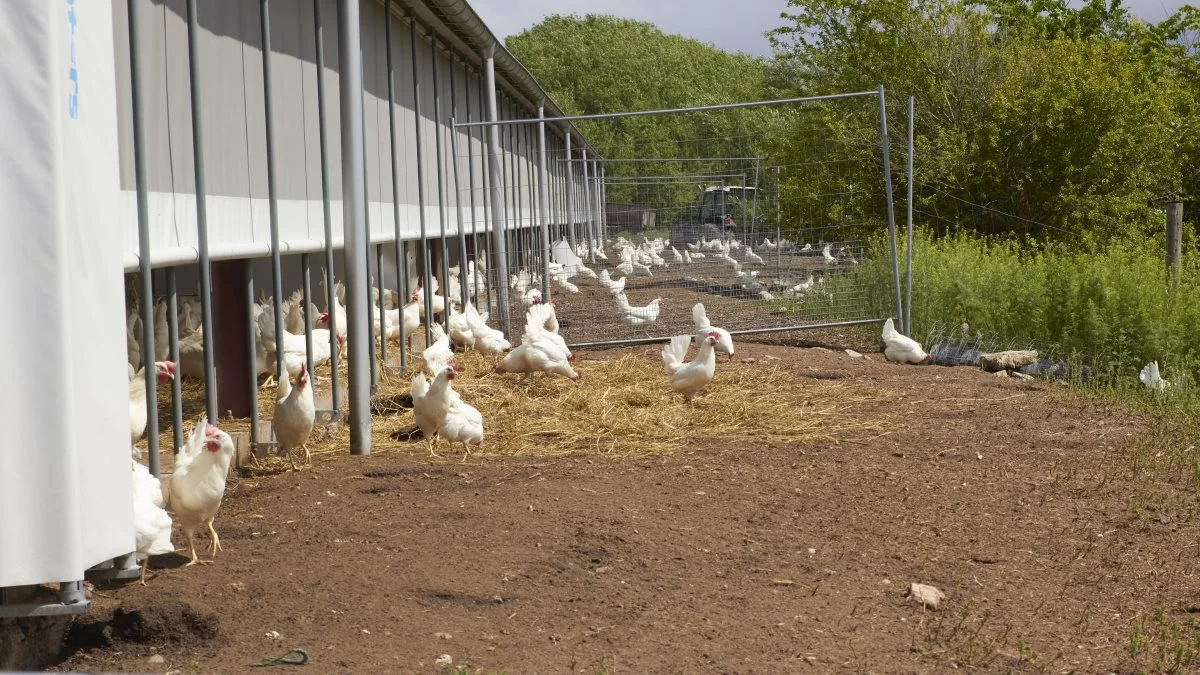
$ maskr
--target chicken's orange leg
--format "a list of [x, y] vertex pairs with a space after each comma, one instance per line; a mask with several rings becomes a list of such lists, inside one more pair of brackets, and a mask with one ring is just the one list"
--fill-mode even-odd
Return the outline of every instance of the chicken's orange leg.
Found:
[[148, 556], [143, 559], [141, 567], [140, 583], [144, 586], [146, 585], [146, 577], [148, 566]]

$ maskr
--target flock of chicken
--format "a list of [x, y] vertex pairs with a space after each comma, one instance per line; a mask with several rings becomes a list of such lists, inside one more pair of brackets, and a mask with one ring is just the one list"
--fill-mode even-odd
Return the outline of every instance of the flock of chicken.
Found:
[[[468, 303], [462, 310], [454, 298], [460, 291], [459, 267], [448, 276], [449, 297], [438, 295], [434, 278], [431, 307], [435, 317], [445, 317], [446, 330], [439, 320], [430, 323], [431, 340], [422, 353], [423, 369], [411, 379], [414, 418], [433, 455], [439, 440], [463, 444], [465, 456], [484, 440], [484, 416], [453, 389], [453, 382], [460, 372], [454, 350], [476, 350], [497, 359], [491, 369], [496, 373], [560, 375], [578, 383], [583, 375], [574, 368], [576, 358], [561, 335], [554, 303], [542, 303], [539, 275], [523, 271], [510, 277], [510, 285], [527, 307], [524, 334], [515, 346], [487, 324], [488, 316]], [[172, 513], [187, 538], [192, 564], [201, 563], [194, 542], [196, 530], [207, 527], [213, 554], [222, 549], [213, 522], [221, 503], [235, 446], [228, 434], [202, 418], [176, 457], [173, 473], [156, 480], [136, 458], [141, 454], [133, 445], [133, 475], [137, 551], [147, 557], [171, 552]], [[283, 302], [284, 335], [276, 336], [272, 300], [262, 299], [253, 307], [257, 374], [278, 378], [273, 427], [281, 452], [305, 451], [314, 425], [313, 373], [308, 372], [305, 330], [311, 331], [314, 365], [329, 361], [333, 343], [342, 352], [347, 327], [343, 286], [337, 283], [330, 308], [317, 313], [299, 291]], [[712, 324], [702, 303], [691, 309], [695, 333], [673, 337], [661, 352], [670, 386], [689, 403], [706, 389], [714, 377], [718, 352], [732, 359], [735, 352], [730, 332]], [[179, 363], [170, 362], [165, 302], [155, 309], [154, 367], [159, 385], [178, 377], [202, 378], [204, 373], [199, 307], [195, 298], [180, 298]], [[648, 240], [637, 246], [619, 237], [615, 244], [625, 274], [652, 274], [651, 267], [667, 264], [661, 254], [668, 250], [676, 263], [704, 257], [707, 251], [741, 273], [741, 264], [730, 256], [740, 247], [736, 242], [702, 241], [680, 252], [663, 240]], [[385, 289], [382, 312], [377, 289], [372, 302], [375, 336], [406, 341], [426, 321], [423, 289], [417, 285], [404, 306], [396, 306], [397, 293]], [[643, 307], [631, 306], [624, 293], [625, 277], [613, 281], [606, 270], [597, 275], [577, 260], [575, 266], [550, 265], [550, 280], [572, 292], [569, 278], [577, 273], [595, 279], [612, 293], [624, 322], [633, 325], [656, 322], [664, 302], [660, 296]], [[135, 444], [145, 432], [147, 417], [143, 354], [150, 356], [138, 340], [140, 320], [135, 309], [128, 321], [131, 442]], [[886, 358], [900, 363], [925, 363], [930, 360], [918, 344], [895, 331], [889, 319], [883, 330]], [[482, 275], [469, 263], [465, 282], [483, 295]], [[276, 373], [276, 350], [280, 351], [287, 374]], [[578, 251], [608, 258], [597, 241], [591, 251]], [[698, 347], [691, 361], [686, 359], [693, 339]], [[783, 240], [763, 243], [768, 248], [789, 245]], [[745, 259], [761, 258], [745, 248]], [[141, 583], [145, 584], [146, 564], [143, 560]]]

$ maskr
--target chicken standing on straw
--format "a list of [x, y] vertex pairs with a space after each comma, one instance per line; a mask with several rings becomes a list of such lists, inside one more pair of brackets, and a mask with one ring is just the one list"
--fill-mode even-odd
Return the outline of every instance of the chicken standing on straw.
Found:
[[203, 525], [207, 526], [211, 539], [211, 550], [213, 555], [222, 548], [213, 524], [225, 493], [226, 479], [235, 450], [233, 442], [229, 435], [203, 418], [198, 423], [187, 443], [177, 455], [175, 467], [169, 482], [164, 484], [164, 501], [174, 514], [188, 542], [191, 554], [189, 565], [212, 562], [198, 560], [194, 542], [195, 530]]
[[884, 344], [884, 355], [887, 360], [904, 364], [921, 364], [931, 362], [931, 356], [926, 353], [918, 342], [896, 331], [892, 319], [888, 318], [883, 325], [882, 336]]
[[710, 383], [715, 373], [716, 356], [714, 348], [718, 340], [717, 332], [710, 332], [700, 343], [696, 357], [690, 362], [684, 362], [692, 337], [688, 335], [675, 336], [662, 350], [662, 357], [670, 378], [672, 388], [677, 392], [682, 394], [688, 403]]
[[420, 429], [432, 456], [436, 456], [435, 447], [435, 440], [446, 420], [452, 401], [449, 391], [449, 381], [453, 376], [453, 369], [448, 365], [444, 365], [437, 370], [431, 383], [421, 371], [411, 380], [411, 389], [415, 425]]
[[495, 373], [508, 373], [525, 374], [531, 377], [534, 372], [542, 372], [563, 375], [577, 382], [583, 376], [571, 367], [572, 354], [567, 349], [561, 337], [545, 328], [548, 319], [547, 312], [554, 311], [544, 305], [530, 307], [521, 344], [508, 353], [502, 361], [493, 367]]
[[293, 469], [297, 468], [293, 452], [296, 448], [303, 449], [306, 464], [311, 461], [311, 454], [307, 447], [307, 442], [314, 426], [316, 410], [306, 364], [301, 364], [296, 383], [293, 388], [290, 377], [285, 376], [280, 379], [277, 391], [278, 396], [272, 423], [280, 453], [286, 453], [291, 461]]

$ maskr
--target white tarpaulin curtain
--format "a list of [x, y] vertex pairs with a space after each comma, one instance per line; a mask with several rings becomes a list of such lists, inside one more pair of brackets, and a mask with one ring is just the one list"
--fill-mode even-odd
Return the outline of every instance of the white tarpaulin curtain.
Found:
[[132, 551], [134, 547], [122, 266], [124, 230], [121, 218], [111, 3], [93, 0], [47, 0], [43, 2], [0, 2], [0, 121], [0, 281], [9, 325], [0, 334], [3, 385], [0, 395], [0, 587], [79, 580], [89, 566]]

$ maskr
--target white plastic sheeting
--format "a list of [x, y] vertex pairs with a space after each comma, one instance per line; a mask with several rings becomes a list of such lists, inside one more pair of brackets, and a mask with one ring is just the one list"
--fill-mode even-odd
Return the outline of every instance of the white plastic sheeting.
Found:
[[0, 454], [0, 587], [82, 579], [86, 568], [134, 549], [125, 352], [122, 266], [123, 226], [118, 217], [120, 202], [111, 4], [89, 0], [0, 3], [0, 121], [0, 287], [4, 289], [7, 326], [0, 334], [4, 386], [0, 390], [0, 426], [4, 438]]

